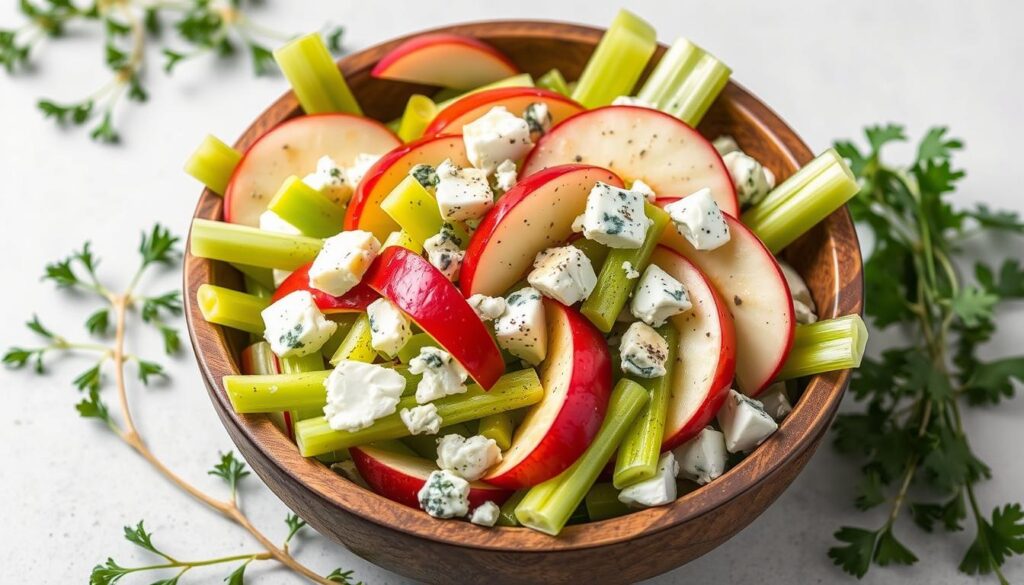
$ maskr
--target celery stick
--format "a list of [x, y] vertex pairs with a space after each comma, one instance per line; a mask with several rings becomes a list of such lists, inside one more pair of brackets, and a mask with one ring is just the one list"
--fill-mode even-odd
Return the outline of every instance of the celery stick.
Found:
[[570, 90], [561, 72], [557, 68], [553, 68], [538, 79], [536, 83], [538, 87], [559, 93], [566, 96], [570, 95]]
[[581, 237], [571, 242], [571, 245], [581, 250], [591, 262], [593, 268], [596, 272], [600, 272], [607, 258], [609, 251], [608, 247], [593, 240], [586, 239]]
[[[402, 229], [414, 241], [421, 247], [426, 240], [439, 233], [444, 223], [434, 196], [412, 176], [407, 176], [385, 197], [380, 206]], [[453, 232], [460, 239], [463, 246], [468, 244], [469, 237], [464, 225], [459, 222], [452, 222]]]
[[223, 222], [200, 219], [195, 219], [192, 224], [191, 235], [191, 253], [198, 257], [264, 268], [273, 268], [292, 271], [312, 261], [322, 248], [322, 240], [307, 237], [268, 232], [252, 227]]
[[656, 330], [666, 340], [669, 348], [666, 365], [667, 373], [663, 376], [652, 379], [640, 379], [634, 380], [650, 392], [650, 400], [627, 433], [618, 451], [613, 479], [614, 486], [618, 489], [652, 478], [656, 474], [658, 461], [660, 456], [669, 399], [672, 392], [673, 371], [677, 364], [676, 357], [679, 341], [678, 331], [672, 323], [667, 323]]
[[598, 521], [624, 515], [630, 512], [629, 508], [617, 499], [619, 491], [610, 483], [598, 483], [588, 492], [585, 498], [585, 504], [589, 517], [591, 521]]
[[402, 230], [398, 230], [390, 233], [383, 243], [381, 249], [393, 246], [403, 247], [412, 251], [418, 254], [421, 254], [423, 250], [421, 245], [412, 238], [409, 234]]
[[860, 315], [850, 315], [831, 320], [826, 320], [807, 325], [801, 325], [797, 327], [793, 345], [784, 365], [776, 378], [777, 381], [786, 380], [833, 371], [860, 367], [868, 339], [868, 331]]
[[[794, 193], [805, 188], [809, 182], [829, 167], [844, 162], [835, 150], [830, 148], [819, 155], [798, 170], [782, 183], [776, 186], [756, 207], [758, 214], [767, 214], [790, 199]], [[748, 214], [754, 210], [750, 209]]]
[[271, 298], [274, 291], [274, 287], [268, 287], [266, 283], [261, 279], [256, 278], [247, 273], [243, 273], [243, 281], [245, 291], [260, 298]]
[[202, 284], [197, 291], [197, 302], [205, 320], [212, 323], [260, 335], [264, 333], [264, 324], [261, 312], [270, 305], [269, 299], [209, 284]]
[[362, 111], [319, 34], [313, 33], [296, 39], [274, 51], [274, 57], [283, 73], [290, 83], [301, 106], [307, 114], [330, 113], [345, 113], [362, 115]]
[[515, 492], [501, 505], [498, 519], [496, 524], [497, 526], [514, 527], [520, 525], [518, 520], [515, 516], [515, 509], [526, 495], [529, 490], [519, 490]]
[[817, 157], [826, 162], [816, 175], [809, 178], [798, 173], [771, 192], [763, 202], [743, 214], [742, 220], [765, 244], [773, 253], [777, 253], [842, 206], [860, 190], [856, 179], [846, 163], [832, 148]]
[[794, 347], [809, 347], [830, 341], [841, 339], [857, 339], [862, 345], [866, 345], [867, 337], [867, 329], [860, 315], [852, 314], [830, 319], [821, 320], [814, 323], [797, 325], [795, 332], [793, 344]]
[[342, 361], [347, 360], [371, 363], [376, 359], [377, 353], [372, 347], [369, 317], [365, 313], [359, 315], [346, 336], [330, 359], [331, 365], [336, 365]]
[[352, 313], [339, 314], [329, 315], [328, 318], [335, 322], [338, 326], [335, 332], [322, 348], [320, 353], [323, 357], [328, 359], [332, 357], [346, 337], [356, 321], [358, 314]]
[[[243, 374], [269, 375], [279, 373], [279, 365], [277, 356], [273, 353], [269, 344], [265, 341], [258, 341], [243, 350], [240, 362], [240, 369]], [[271, 412], [265, 414], [278, 429], [293, 439], [291, 421], [286, 420], [287, 413], [281, 412]]]
[[515, 510], [516, 517], [522, 525], [554, 536], [559, 533], [584, 498], [649, 399], [649, 394], [643, 387], [629, 380], [622, 380], [613, 389], [605, 419], [593, 442], [578, 460], [561, 474], [532, 488]]
[[316, 457], [317, 460], [327, 465], [344, 461], [347, 461], [351, 459], [351, 455], [347, 449], [343, 449], [326, 453]]
[[439, 104], [452, 99], [457, 99], [465, 93], [464, 90], [462, 90], [451, 88], [443, 88], [434, 93], [431, 98], [435, 103]]
[[186, 162], [184, 168], [185, 172], [197, 179], [213, 192], [220, 195], [224, 194], [235, 168], [243, 157], [241, 153], [212, 135], [207, 135]]
[[334, 235], [341, 231], [345, 214], [345, 208], [331, 200], [315, 189], [306, 184], [295, 175], [286, 179], [276, 194], [268, 204], [267, 208], [300, 230], [304, 235], [319, 238], [326, 238]]
[[633, 289], [638, 279], [628, 279], [622, 266], [624, 262], [629, 262], [636, 271], [643, 272], [647, 266], [651, 256], [662, 234], [670, 219], [667, 213], [647, 201], [645, 205], [645, 214], [654, 222], [648, 229], [644, 243], [638, 249], [611, 249], [600, 271], [596, 285], [592, 293], [582, 304], [581, 311], [587, 317], [602, 331], [606, 333], [610, 331]]
[[456, 101], [464, 97], [487, 90], [508, 87], [534, 87], [534, 82], [532, 78], [529, 74], [523, 73], [482, 86], [453, 96], [449, 98], [444, 99], [437, 104], [437, 112], [441, 111]]
[[310, 407], [323, 407], [326, 401], [326, 393], [324, 382], [330, 374], [330, 370], [286, 374], [266, 375], [234, 375], [224, 376], [222, 382], [235, 411], [239, 413], [259, 413], [294, 410]]
[[683, 82], [669, 98], [665, 105], [659, 109], [675, 116], [692, 127], [696, 127], [700, 122], [712, 104], [727, 84], [732, 70], [709, 53], [701, 56], [695, 67], [689, 73]]
[[[279, 358], [281, 374], [293, 374], [320, 371], [324, 369], [324, 360], [320, 351], [303, 356], [295, 356]], [[296, 422], [323, 415], [323, 404], [315, 406], [309, 406], [297, 409], [290, 410], [289, 414], [293, 427]]]
[[660, 60], [636, 96], [644, 101], [660, 108], [667, 102], [670, 96], [682, 83], [704, 53], [702, 49], [684, 38], [676, 40]]
[[479, 423], [479, 427], [478, 434], [495, 441], [498, 447], [503, 451], [509, 449], [511, 445], [514, 428], [512, 422], [512, 418], [508, 412], [501, 413], [482, 418]]
[[433, 100], [421, 94], [413, 94], [409, 99], [398, 127], [397, 134], [404, 142], [411, 142], [423, 136], [424, 131], [437, 114], [437, 107]]
[[[433, 402], [438, 407], [438, 413], [446, 423], [453, 424], [481, 418], [496, 413], [521, 408], [537, 403], [543, 398], [544, 390], [536, 373], [532, 368], [502, 376], [488, 392], [477, 385], [471, 385], [466, 393], [446, 397]], [[415, 396], [402, 397], [395, 413], [377, 420], [371, 427], [356, 432], [336, 431], [330, 428], [325, 418], [321, 417], [300, 421], [296, 426], [296, 438], [301, 454], [307, 457], [338, 449], [361, 445], [381, 440], [402, 438], [410, 434], [399, 416], [399, 410], [417, 406]]]
[[571, 97], [588, 108], [593, 108], [608, 105], [618, 96], [630, 95], [655, 50], [657, 42], [655, 30], [646, 22], [626, 10], [620, 10], [594, 51], [577, 83]]
[[401, 363], [408, 364], [410, 360], [418, 356], [422, 347], [439, 347], [436, 341], [429, 335], [425, 333], [416, 333], [409, 340], [398, 352], [396, 356]]

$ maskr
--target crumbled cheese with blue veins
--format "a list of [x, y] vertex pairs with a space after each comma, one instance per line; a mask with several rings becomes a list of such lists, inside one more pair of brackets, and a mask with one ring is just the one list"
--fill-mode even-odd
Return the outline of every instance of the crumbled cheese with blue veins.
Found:
[[506, 302], [504, 298], [500, 297], [492, 297], [481, 294], [474, 294], [467, 299], [467, 302], [481, 320], [487, 322], [498, 318], [506, 311]]
[[409, 319], [400, 309], [387, 299], [381, 298], [372, 302], [367, 308], [371, 334], [371, 345], [374, 350], [381, 352], [388, 356], [394, 356], [408, 341], [412, 335], [411, 325]]
[[636, 192], [641, 194], [650, 202], [654, 202], [656, 198], [656, 194], [654, 190], [642, 180], [636, 178], [630, 186], [630, 191]]
[[424, 188], [431, 189], [436, 187], [440, 181], [436, 170], [433, 166], [426, 164], [418, 164], [410, 168], [409, 175], [415, 178]]
[[750, 398], [735, 390], [731, 390], [717, 416], [719, 424], [725, 437], [727, 451], [731, 453], [747, 452], [759, 445], [778, 429], [776, 421], [766, 413], [761, 402]]
[[309, 282], [312, 287], [334, 296], [342, 296], [358, 284], [368, 268], [377, 255], [381, 246], [379, 241], [369, 232], [360, 230], [342, 232], [325, 240], [322, 248], [309, 269]]
[[352, 165], [346, 169], [346, 177], [353, 190], [357, 187], [366, 174], [381, 157], [381, 155], [370, 154], [366, 153], [359, 153], [356, 157]]
[[436, 435], [439, 431], [443, 422], [442, 418], [438, 413], [436, 405], [432, 403], [428, 403], [411, 408], [403, 408], [399, 413], [401, 419], [411, 434], [414, 435], [424, 434], [431, 435]]
[[[274, 212], [268, 209], [263, 212], [259, 217], [259, 229], [265, 231], [290, 235], [302, 235], [302, 232], [296, 227], [282, 218]], [[273, 277], [275, 286], [279, 286], [291, 273], [290, 271], [273, 269]]]
[[724, 472], [727, 464], [728, 454], [726, 448], [724, 434], [711, 427], [705, 427], [698, 435], [678, 447], [673, 451], [680, 468], [680, 473], [683, 478], [696, 482], [700, 485], [704, 485], [721, 476]]
[[510, 190], [516, 184], [518, 177], [516, 163], [507, 159], [496, 167], [495, 179], [496, 187], [503, 192]]
[[409, 373], [422, 376], [417, 386], [415, 397], [418, 404], [424, 404], [449, 395], [465, 393], [467, 389], [465, 382], [469, 373], [447, 352], [441, 349], [427, 346], [421, 349], [419, 354], [409, 361]]
[[462, 130], [467, 156], [473, 166], [486, 172], [487, 176], [494, 173], [498, 165], [505, 160], [521, 161], [533, 145], [530, 136], [530, 127], [527, 121], [512, 114], [504, 106], [496, 106], [479, 118], [465, 125]]
[[720, 156], [724, 156], [732, 152], [741, 151], [737, 143], [733, 137], [729, 135], [721, 135], [712, 142], [713, 147], [717, 150]]
[[295, 291], [278, 300], [262, 311], [261, 315], [265, 324], [264, 336], [270, 345], [273, 352], [280, 357], [303, 356], [319, 351], [335, 332], [337, 324], [325, 318], [317, 306], [311, 293], [307, 291]]
[[346, 174], [346, 170], [336, 164], [330, 156], [323, 156], [318, 160], [315, 172], [306, 175], [303, 179], [303, 183], [318, 191], [329, 199], [340, 205], [347, 203], [351, 197], [356, 183], [351, 182]]
[[679, 472], [679, 466], [671, 450], [660, 455], [657, 469], [654, 477], [628, 486], [621, 490], [618, 495], [619, 501], [632, 508], [644, 508], [665, 505], [675, 501], [677, 494], [677, 488], [675, 479]]
[[657, 106], [648, 101], [638, 97], [632, 96], [618, 96], [612, 101], [611, 105], [616, 106], [627, 106], [642, 107], [652, 109], [657, 109]]
[[534, 268], [527, 277], [529, 284], [546, 296], [567, 305], [572, 305], [587, 298], [596, 286], [597, 277], [589, 258], [578, 248], [570, 245], [556, 248], [549, 248], [538, 253], [533, 264]]
[[618, 188], [598, 181], [588, 195], [584, 213], [578, 225], [586, 238], [596, 241], [612, 248], [637, 249], [643, 244], [648, 229], [653, 222], [646, 215], [644, 208], [645, 198], [639, 193]]
[[775, 178], [771, 171], [763, 167], [758, 161], [741, 151], [733, 151], [723, 156], [723, 161], [733, 181], [740, 204], [745, 207], [755, 205], [761, 201], [774, 188]]
[[777, 422], [781, 422], [785, 417], [793, 408], [789, 400], [788, 393], [785, 382], [776, 382], [763, 391], [758, 396], [758, 401], [760, 401], [766, 413], [770, 416]]
[[620, 344], [621, 369], [625, 373], [644, 378], [656, 378], [666, 374], [666, 363], [669, 349], [667, 341], [650, 326], [642, 322], [633, 322], [623, 335]]
[[437, 518], [453, 518], [466, 516], [469, 511], [469, 497], [470, 487], [469, 482], [445, 470], [436, 470], [431, 473], [417, 495], [420, 507], [431, 516]]
[[535, 141], [545, 134], [551, 129], [553, 121], [547, 104], [542, 102], [535, 102], [530, 104], [524, 109], [523, 118], [528, 124], [531, 136], [531, 139]]
[[451, 224], [444, 223], [439, 233], [427, 239], [424, 243], [424, 250], [427, 255], [428, 262], [440, 271], [449, 280], [454, 281], [458, 279], [466, 252], [461, 249], [462, 242], [460, 238], [454, 234]]
[[624, 261], [621, 266], [624, 272], [627, 279], [631, 280], [639, 278], [641, 275], [634, 267], [630, 261]]
[[498, 345], [513, 355], [533, 365], [537, 365], [546, 358], [547, 344], [547, 331], [546, 320], [541, 293], [532, 287], [526, 287], [509, 294], [506, 298], [506, 310], [494, 323], [494, 331]]
[[447, 221], [459, 221], [482, 217], [493, 205], [494, 197], [485, 172], [479, 169], [459, 167], [447, 159], [437, 167], [438, 184], [435, 189], [435, 195], [442, 218]]
[[686, 286], [658, 266], [651, 264], [644, 272], [634, 291], [630, 306], [631, 314], [645, 323], [653, 327], [661, 327], [669, 317], [691, 310], [692, 305]]
[[477, 435], [467, 438], [457, 434], [449, 434], [441, 438], [438, 442], [436, 463], [441, 469], [449, 471], [469, 481], [476, 481], [485, 475], [488, 470], [502, 460], [501, 452], [494, 439], [490, 439], [481, 435]]
[[798, 324], [809, 324], [817, 321], [816, 306], [805, 281], [791, 265], [779, 259], [779, 264], [789, 288], [793, 299], [795, 317]]
[[474, 524], [486, 527], [493, 527], [497, 522], [500, 512], [500, 507], [492, 501], [487, 501], [482, 504], [473, 510], [470, 517], [470, 522]]
[[333, 430], [354, 432], [371, 427], [376, 420], [395, 413], [401, 396], [406, 386], [406, 379], [393, 369], [384, 366], [349, 360], [343, 360], [334, 369], [324, 382], [327, 393], [327, 400], [323, 410], [327, 423]]
[[713, 198], [709, 188], [702, 188], [694, 193], [668, 205], [664, 209], [669, 215], [678, 233], [684, 237], [698, 250], [713, 250], [727, 243], [731, 237], [730, 231], [724, 215]]

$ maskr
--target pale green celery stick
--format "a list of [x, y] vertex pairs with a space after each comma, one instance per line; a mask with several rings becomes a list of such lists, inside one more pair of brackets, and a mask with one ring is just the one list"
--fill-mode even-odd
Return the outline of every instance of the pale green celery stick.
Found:
[[631, 510], [618, 499], [619, 490], [610, 483], [598, 483], [588, 492], [585, 498], [585, 504], [590, 520], [595, 522], [628, 514]]
[[318, 33], [313, 33], [296, 39], [274, 51], [274, 57], [283, 73], [290, 83], [301, 106], [307, 114], [330, 113], [344, 113], [362, 115], [362, 111], [329, 51]]
[[670, 321], [655, 330], [666, 340], [669, 349], [666, 364], [667, 373], [661, 377], [650, 379], [633, 379], [650, 392], [650, 400], [627, 433], [617, 453], [613, 482], [614, 486], [619, 489], [655, 477], [663, 439], [669, 399], [672, 392], [673, 371], [677, 365], [676, 359], [679, 340], [678, 331]]
[[680, 86], [704, 53], [702, 49], [684, 38], [678, 38], [660, 60], [637, 94], [638, 98], [659, 108], [666, 104], [670, 95]]
[[422, 245], [414, 240], [409, 234], [402, 230], [398, 230], [390, 233], [382, 244], [382, 249], [395, 246], [399, 247], [403, 247], [412, 251], [417, 254], [421, 254], [423, 250]]
[[406, 384], [405, 388], [403, 391], [402, 396], [410, 396], [415, 394], [418, 384], [422, 378], [422, 374], [413, 374], [406, 365], [399, 365], [390, 367], [405, 378]]
[[410, 360], [418, 356], [422, 347], [439, 347], [432, 337], [425, 333], [418, 333], [413, 335], [405, 345], [398, 351], [397, 356], [398, 360], [404, 364], [408, 364]]
[[638, 279], [628, 279], [622, 266], [624, 262], [629, 262], [634, 269], [642, 273], [646, 268], [663, 231], [670, 221], [668, 214], [658, 207], [648, 202], [645, 205], [645, 213], [653, 222], [647, 232], [644, 243], [638, 249], [611, 249], [600, 271], [596, 285], [592, 293], [581, 305], [581, 312], [602, 331], [606, 333], [610, 331], [622, 309], [625, 305]]
[[675, 116], [692, 127], [696, 127], [728, 82], [731, 72], [729, 68], [710, 54], [704, 54], [693, 69], [661, 109], [667, 113]]
[[[403, 230], [414, 241], [421, 247], [426, 240], [440, 232], [444, 222], [435, 197], [412, 176], [407, 176], [381, 201], [380, 206]], [[461, 240], [460, 247], [468, 246], [469, 236], [462, 222], [452, 222], [453, 233]]]
[[588, 108], [593, 108], [608, 105], [618, 96], [630, 95], [656, 48], [657, 43], [655, 30], [646, 22], [626, 10], [621, 9], [603, 36], [589, 60], [572, 94], [572, 98]]
[[351, 455], [347, 449], [334, 451], [317, 456], [316, 459], [321, 462], [328, 465], [344, 461], [351, 460]]
[[[274, 287], [270, 286], [260, 278], [258, 278], [248, 273], [243, 272], [243, 280], [245, 291], [255, 296], [268, 299], [272, 297], [274, 291]], [[264, 270], [262, 269], [253, 269], [256, 270]]]
[[425, 129], [437, 114], [437, 106], [429, 97], [419, 94], [413, 94], [409, 99], [398, 127], [397, 134], [404, 142], [411, 142], [422, 137]]
[[373, 348], [368, 314], [362, 313], [356, 319], [346, 336], [330, 359], [330, 365], [336, 365], [345, 360], [371, 363], [377, 358], [377, 353]]
[[613, 389], [604, 421], [592, 443], [576, 462], [559, 475], [532, 488], [515, 510], [516, 517], [522, 525], [554, 536], [558, 534], [581, 503], [649, 399], [648, 391], [634, 382], [623, 379]]
[[396, 440], [387, 440], [374, 443], [370, 446], [389, 452], [412, 457], [416, 457], [417, 453], [403, 442]]
[[191, 253], [198, 257], [265, 268], [273, 268], [292, 271], [312, 261], [319, 252], [323, 244], [322, 240], [303, 236], [289, 235], [264, 231], [253, 227], [217, 221], [194, 219], [191, 232]]
[[779, 252], [843, 205], [855, 195], [859, 189], [856, 179], [846, 163], [832, 148], [818, 157], [824, 157], [830, 161], [820, 172], [795, 189], [788, 185], [789, 179], [771, 192], [764, 201], [743, 214], [742, 220], [765, 244], [774, 254]]
[[561, 72], [557, 68], [553, 68], [538, 79], [536, 83], [538, 87], [559, 93], [566, 96], [570, 95], [570, 90]]
[[600, 272], [607, 258], [609, 251], [608, 247], [593, 240], [586, 239], [581, 237], [572, 241], [571, 245], [581, 250], [591, 262], [593, 268], [596, 272]]
[[[281, 374], [293, 374], [313, 372], [325, 370], [324, 360], [320, 351], [303, 356], [284, 357], [279, 359]], [[292, 424], [305, 419], [323, 415], [323, 404], [315, 406], [310, 406], [289, 411]]]
[[355, 313], [338, 314], [328, 315], [327, 317], [338, 325], [336, 330], [329, 340], [325, 343], [320, 352], [323, 357], [329, 359], [334, 355], [352, 328], [359, 315]]
[[[471, 385], [466, 393], [446, 397], [433, 402], [438, 407], [438, 413], [446, 423], [453, 424], [481, 418], [489, 415], [535, 404], [543, 398], [544, 392], [536, 373], [532, 368], [502, 376], [490, 391], [485, 391], [477, 385]], [[296, 426], [296, 438], [301, 454], [308, 457], [333, 450], [366, 444], [382, 440], [406, 437], [410, 434], [398, 413], [402, 408], [412, 408], [417, 406], [415, 397], [409, 396], [401, 399], [395, 413], [377, 420], [371, 427], [356, 432], [336, 431], [330, 428], [325, 418], [321, 417], [300, 421]]]
[[777, 381], [786, 380], [833, 371], [860, 367], [868, 338], [868, 331], [859, 315], [851, 315], [834, 320], [827, 320], [807, 325], [798, 325], [793, 346], [782, 369], [776, 377]]
[[326, 401], [326, 391], [324, 382], [330, 374], [330, 369], [310, 372], [270, 375], [230, 375], [223, 378], [223, 385], [236, 412], [241, 413], [260, 413], [295, 410], [314, 407], [323, 407]]
[[264, 333], [264, 324], [261, 312], [268, 307], [270, 303], [269, 299], [209, 284], [202, 284], [197, 291], [197, 302], [205, 320], [212, 323], [260, 335]]
[[412, 435], [404, 438], [401, 440], [419, 456], [427, 459], [434, 460], [437, 458], [437, 442], [439, 438], [449, 434], [457, 434], [466, 437], [473, 436], [466, 424], [461, 423], [442, 427], [437, 435]]
[[185, 172], [197, 179], [213, 192], [220, 195], [224, 194], [235, 168], [243, 157], [241, 153], [212, 135], [207, 135], [186, 162], [184, 168]]
[[306, 184], [295, 175], [286, 179], [276, 194], [268, 204], [268, 208], [307, 236], [318, 238], [331, 237], [341, 231], [345, 214], [345, 208], [331, 200], [320, 192]]
[[441, 111], [459, 99], [483, 91], [506, 87], [534, 87], [535, 85], [532, 77], [529, 74], [523, 73], [505, 79], [490, 83], [445, 99], [437, 104], [437, 112]]
[[514, 527], [520, 525], [518, 520], [515, 516], [515, 509], [529, 491], [524, 489], [515, 492], [501, 505], [498, 519], [496, 524], [497, 526]]
[[510, 448], [514, 429], [511, 416], [507, 411], [480, 419], [478, 434], [495, 441], [499, 449], [504, 451]]
[[[765, 214], [769, 213], [790, 199], [794, 193], [805, 188], [808, 183], [830, 166], [843, 162], [842, 159], [834, 149], [830, 148], [816, 157], [799, 169], [782, 183], [778, 185], [763, 199], [756, 206], [758, 214]], [[754, 210], [750, 209], [748, 213]]]
[[[270, 345], [265, 341], [256, 341], [246, 349], [239, 367], [243, 374], [254, 375], [266, 375], [277, 374], [279, 370], [279, 364], [278, 359], [271, 349]], [[285, 419], [285, 412], [271, 412], [266, 414], [276, 427], [291, 438], [290, 426]]]

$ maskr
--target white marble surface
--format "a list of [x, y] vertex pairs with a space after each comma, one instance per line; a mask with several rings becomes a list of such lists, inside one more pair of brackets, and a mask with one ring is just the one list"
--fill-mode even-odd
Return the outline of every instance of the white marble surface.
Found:
[[[960, 196], [964, 202], [985, 199], [997, 206], [1023, 210], [1016, 147], [1024, 127], [1019, 111], [1024, 92], [1018, 69], [1024, 53], [1024, 5], [1014, 2], [900, 1], [675, 2], [634, 0], [630, 8], [656, 23], [663, 41], [684, 34], [712, 50], [734, 68], [735, 77], [777, 109], [818, 151], [836, 137], [855, 136], [866, 122], [902, 121], [917, 135], [932, 123], [946, 123], [970, 145], [959, 161], [971, 171]], [[90, 238], [108, 270], [135, 261], [134, 247], [139, 230], [158, 220], [183, 233], [199, 190], [179, 169], [185, 157], [206, 132], [232, 139], [286, 86], [282, 78], [252, 79], [244, 68], [200, 62], [183, 66], [173, 79], [150, 74], [151, 104], [119, 113], [126, 145], [114, 148], [95, 146], [81, 132], [60, 132], [33, 111], [36, 96], [73, 97], [91, 90], [101, 78], [96, 34], [77, 31], [69, 42], [47, 46], [39, 69], [15, 82], [0, 76], [0, 248], [7, 250], [0, 328], [3, 345], [33, 342], [21, 324], [34, 311], [55, 328], [77, 335], [89, 308], [37, 280], [43, 264]], [[0, 413], [0, 564], [5, 583], [85, 583], [90, 567], [110, 555], [131, 566], [147, 560], [121, 539], [121, 526], [144, 518], [164, 546], [186, 558], [253, 550], [248, 537], [158, 479], [144, 463], [74, 411], [75, 391], [68, 382], [88, 362], [71, 358], [53, 366], [52, 376], [39, 379], [23, 373], [0, 373], [7, 409]], [[842, 523], [876, 524], [881, 514], [860, 515], [849, 505], [856, 471], [825, 446], [780, 500], [740, 535], [707, 556], [650, 583], [848, 583], [824, 555], [834, 530]], [[287, 31], [312, 30], [326, 20], [347, 24], [351, 50], [415, 30], [451, 22], [508, 17], [577, 20], [602, 25], [611, 20], [618, 2], [522, 0], [492, 8], [490, 2], [277, 1], [260, 11], [261, 19]], [[212, 412], [190, 355], [170, 362], [173, 385], [131, 391], [140, 426], [167, 464], [206, 489], [219, 490], [218, 479], [205, 475], [217, 452], [232, 446]], [[986, 508], [1023, 496], [1024, 464], [1019, 455], [1024, 399], [971, 415], [967, 419], [977, 451], [992, 465], [997, 477], [979, 489]], [[864, 582], [971, 583], [954, 568], [971, 534], [928, 538], [912, 526], [900, 524], [897, 531], [923, 559], [914, 569], [874, 569]], [[341, 564], [371, 585], [406, 583], [403, 578], [377, 568], [313, 535], [300, 540], [300, 558], [325, 572]], [[285, 508], [253, 478], [241, 494], [256, 523], [274, 535], [283, 535]], [[250, 568], [254, 583], [298, 583], [295, 578], [266, 564]], [[997, 355], [1020, 349], [1021, 338], [1004, 334], [990, 350]], [[226, 571], [212, 570], [189, 574], [188, 583], [220, 583]], [[147, 335], [133, 341], [132, 351], [157, 357], [157, 341]], [[1006, 567], [1012, 581], [1024, 579], [1024, 562], [1017, 558]], [[177, 273], [154, 279], [156, 290], [177, 286]], [[0, 24], [16, 22], [12, 1], [0, 8]], [[1020, 331], [1024, 320], [1018, 308], [1003, 328]]]

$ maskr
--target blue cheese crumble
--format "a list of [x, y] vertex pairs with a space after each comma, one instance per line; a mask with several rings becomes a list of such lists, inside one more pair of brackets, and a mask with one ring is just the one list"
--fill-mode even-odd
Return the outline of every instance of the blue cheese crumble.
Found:
[[666, 374], [666, 363], [669, 349], [667, 341], [652, 328], [643, 322], [633, 322], [623, 335], [620, 344], [621, 368], [624, 373], [644, 378], [656, 378]]
[[590, 260], [579, 248], [570, 245], [542, 250], [536, 257], [532, 269], [527, 278], [529, 284], [546, 296], [567, 305], [572, 305], [589, 297], [596, 285], [597, 277]]
[[678, 232], [697, 250], [712, 250], [720, 247], [730, 241], [731, 235], [726, 219], [712, 196], [710, 189], [702, 188], [696, 192], [666, 206], [664, 210], [668, 213]]
[[680, 469], [671, 450], [660, 455], [657, 469], [654, 477], [628, 486], [621, 490], [618, 496], [619, 501], [633, 508], [645, 508], [666, 505], [674, 501], [677, 495], [676, 478]]
[[409, 373], [422, 376], [417, 386], [415, 397], [418, 404], [424, 404], [449, 395], [465, 393], [467, 389], [465, 382], [468, 376], [466, 370], [447, 352], [441, 349], [427, 346], [421, 349], [419, 354], [409, 361]]
[[519, 161], [524, 158], [533, 145], [530, 136], [530, 127], [527, 121], [512, 114], [504, 106], [496, 106], [479, 118], [465, 125], [462, 131], [467, 157], [473, 166], [484, 171], [488, 175], [493, 174], [500, 163], [505, 160]]
[[446, 470], [436, 470], [431, 473], [417, 495], [420, 507], [431, 516], [437, 518], [447, 518], [464, 517], [469, 513], [469, 499], [470, 483]]
[[404, 408], [399, 412], [401, 420], [412, 435], [426, 434], [429, 435], [436, 435], [439, 431], [443, 422], [442, 418], [438, 413], [437, 407], [434, 403], [429, 403], [410, 408]]
[[692, 305], [688, 292], [685, 286], [658, 266], [651, 264], [644, 272], [634, 291], [630, 306], [630, 312], [636, 318], [653, 327], [661, 327], [669, 317], [691, 310]]
[[367, 312], [371, 335], [371, 345], [373, 349], [389, 356], [394, 356], [408, 341], [412, 335], [411, 324], [408, 318], [400, 309], [387, 299], [381, 298], [372, 302], [367, 308]]
[[358, 284], [381, 248], [380, 242], [369, 232], [361, 230], [343, 231], [325, 240], [322, 248], [314, 260], [309, 270], [309, 285], [332, 296], [342, 296]]
[[501, 452], [494, 440], [478, 435], [467, 438], [457, 434], [449, 434], [441, 438], [438, 442], [436, 464], [441, 468], [457, 475], [469, 481], [476, 481], [485, 475], [488, 470], [502, 460]]
[[327, 399], [323, 411], [329, 426], [333, 430], [354, 432], [370, 427], [376, 420], [395, 413], [399, 400], [406, 387], [406, 379], [393, 369], [384, 366], [348, 360], [343, 360], [334, 369], [324, 382], [327, 393]]
[[675, 449], [674, 453], [680, 467], [680, 474], [684, 478], [695, 482], [703, 486], [724, 474], [728, 457], [723, 433], [711, 427], [705, 427], [698, 435]]
[[580, 228], [586, 238], [593, 240], [612, 248], [631, 249], [639, 248], [645, 240], [647, 230], [653, 222], [647, 217], [644, 209], [645, 197], [639, 193], [618, 188], [598, 181], [588, 195], [584, 213], [575, 226]]
[[473, 168], [462, 168], [447, 159], [436, 168], [438, 180], [435, 190], [435, 195], [442, 218], [447, 221], [459, 221], [480, 218], [493, 206], [494, 196], [485, 171]]
[[747, 452], [759, 445], [778, 429], [778, 423], [765, 411], [762, 403], [746, 396], [735, 390], [730, 390], [728, 397], [717, 415], [718, 421], [724, 435], [727, 449], [730, 453]]
[[262, 311], [261, 315], [265, 324], [264, 338], [268, 341], [273, 352], [280, 357], [303, 356], [319, 351], [335, 332], [337, 324], [325, 318], [317, 306], [311, 294], [307, 291], [295, 291], [278, 300]]
[[513, 355], [533, 365], [537, 365], [546, 358], [547, 342], [547, 331], [546, 320], [542, 298], [539, 291], [531, 287], [525, 287], [506, 296], [506, 309], [502, 315], [494, 321], [494, 331], [498, 345]]

